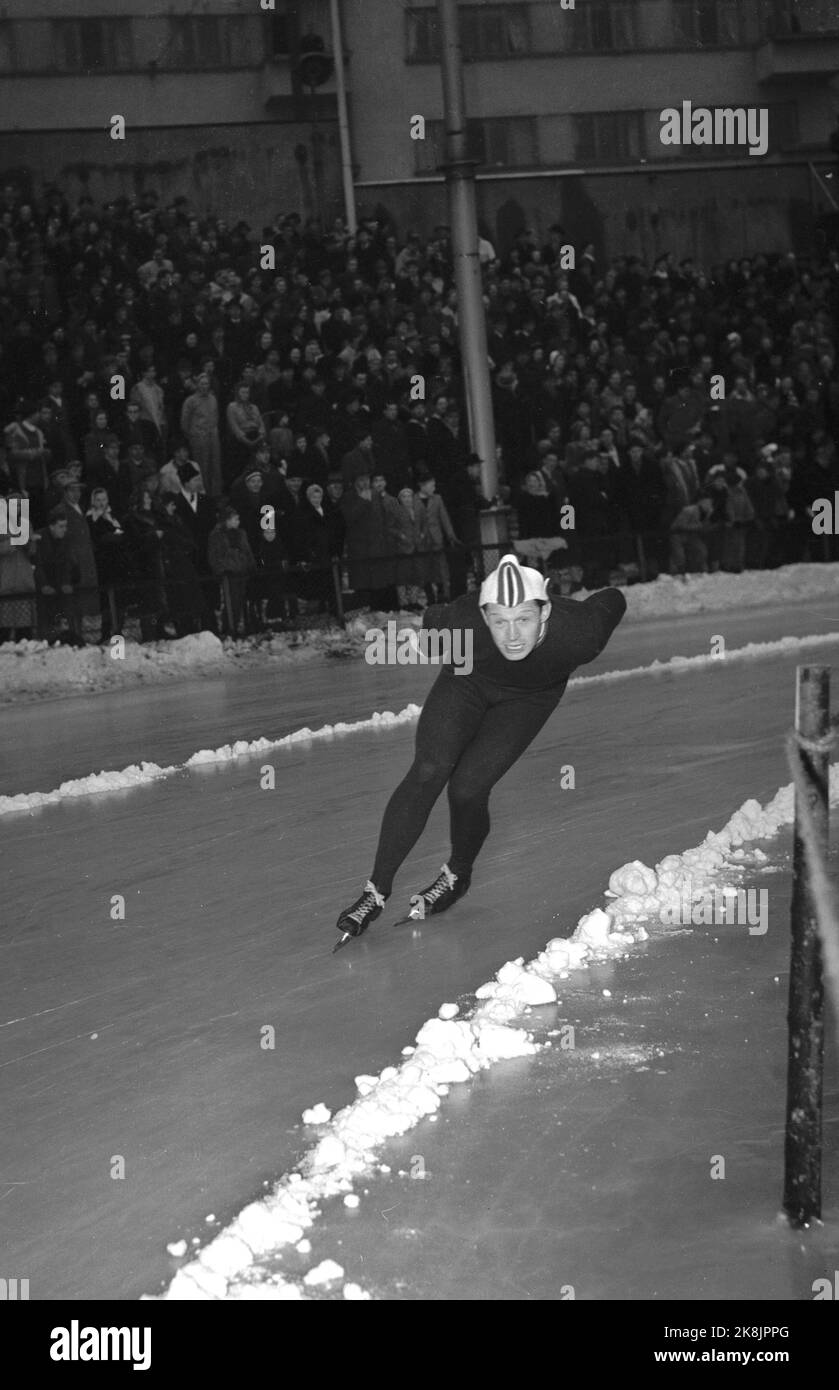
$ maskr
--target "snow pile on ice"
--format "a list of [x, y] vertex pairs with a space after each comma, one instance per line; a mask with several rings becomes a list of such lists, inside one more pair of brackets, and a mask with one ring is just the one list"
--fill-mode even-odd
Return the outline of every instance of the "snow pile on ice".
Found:
[[[435, 1115], [452, 1085], [467, 1082], [480, 1071], [502, 1060], [532, 1054], [551, 1043], [537, 1041], [529, 1030], [513, 1025], [527, 1010], [556, 1001], [555, 981], [592, 961], [621, 954], [648, 936], [644, 925], [687, 891], [707, 889], [723, 873], [762, 863], [767, 858], [759, 848], [744, 853], [742, 845], [773, 836], [793, 819], [794, 801], [792, 784], [781, 788], [766, 806], [748, 799], [718, 832], [709, 832], [699, 846], [665, 857], [654, 869], [637, 860], [623, 865], [610, 875], [606, 906], [583, 914], [570, 938], [553, 938], [531, 963], [520, 957], [501, 966], [494, 979], [476, 989], [476, 1004], [467, 1018], [457, 1004], [446, 1004], [418, 1030], [415, 1044], [404, 1047], [402, 1064], [356, 1078], [357, 1099], [325, 1123], [325, 1132], [295, 1170], [278, 1180], [269, 1196], [251, 1204], [194, 1259], [180, 1268], [162, 1298], [174, 1299], [305, 1298], [299, 1286], [276, 1275], [267, 1280], [258, 1271], [259, 1260], [291, 1246], [302, 1255], [312, 1248], [303, 1233], [313, 1225], [325, 1199], [350, 1196], [358, 1179], [375, 1171], [386, 1174], [391, 1170], [376, 1155], [387, 1139], [407, 1133], [423, 1118]], [[341, 1280], [344, 1271], [328, 1259], [307, 1272], [302, 1282], [309, 1288]], [[839, 803], [839, 765], [830, 768], [830, 803]], [[321, 1103], [304, 1113], [304, 1122], [319, 1123], [330, 1114]], [[356, 1284], [346, 1283], [341, 1294], [345, 1299], [369, 1297]]]
[[115, 654], [121, 649], [108, 645], [77, 648], [37, 641], [0, 644], [0, 699], [52, 697], [62, 693], [86, 693], [152, 683], [161, 683], [223, 668], [227, 660], [222, 643], [214, 634], [205, 631], [174, 640], [143, 644], [126, 640], [122, 656]]
[[[364, 612], [350, 617], [345, 630], [315, 628], [294, 633], [278, 633], [222, 642], [208, 631], [176, 640], [144, 644], [126, 641], [124, 658], [115, 659], [108, 646], [76, 649], [32, 641], [0, 644], [0, 700], [39, 698], [164, 682], [210, 671], [218, 674], [265, 664], [290, 666], [314, 660], [340, 657], [362, 658], [367, 630], [394, 620], [400, 627], [419, 624], [416, 614]], [[628, 606], [627, 622], [693, 613], [708, 613], [839, 596], [839, 564], [800, 564], [769, 571], [677, 577], [661, 576], [655, 581], [625, 588]], [[573, 597], [586, 598], [583, 590]]]
[[[524, 998], [543, 1003], [556, 998], [551, 985], [533, 975], [518, 960], [499, 970], [491, 1003], [476, 1012], [471, 1020], [431, 1018], [419, 1029], [415, 1046], [400, 1067], [386, 1067], [379, 1076], [357, 1077], [358, 1099], [334, 1115], [325, 1133], [296, 1170], [279, 1180], [268, 1196], [251, 1204], [193, 1260], [178, 1270], [164, 1296], [169, 1299], [248, 1298], [248, 1287], [256, 1290], [254, 1297], [270, 1297], [271, 1280], [249, 1284], [245, 1278], [257, 1260], [291, 1245], [299, 1249], [304, 1233], [314, 1222], [325, 1199], [352, 1194], [353, 1181], [376, 1167], [376, 1151], [387, 1139], [410, 1131], [422, 1118], [436, 1113], [453, 1083], [466, 1081], [498, 1060], [528, 1055], [542, 1047], [526, 1032], [498, 1020], [521, 1014]], [[305, 1286], [322, 1284], [326, 1267], [329, 1281], [341, 1279], [343, 1271], [328, 1260], [303, 1276]], [[346, 1285], [342, 1294], [346, 1298], [366, 1297], [355, 1285]], [[282, 1288], [296, 1287], [280, 1281]]]
[[63, 783], [58, 789], [48, 792], [34, 792], [0, 797], [0, 815], [13, 812], [25, 812], [69, 798], [130, 788], [169, 776], [192, 766], [233, 761], [240, 757], [251, 756], [296, 743], [331, 738], [365, 729], [393, 728], [416, 720], [420, 712], [420, 706], [412, 704], [396, 714], [390, 711], [375, 712], [369, 718], [349, 723], [341, 722], [312, 730], [306, 727], [274, 740], [262, 738], [252, 741], [241, 741], [212, 750], [199, 750], [182, 764], [162, 767], [152, 763], [131, 766], [120, 771], [105, 771]]
[[47, 792], [22, 793], [10, 796], [0, 796], [0, 815], [17, 811], [30, 811], [68, 799], [133, 788], [169, 776], [178, 770], [175, 766], [163, 767], [153, 763], [143, 763], [139, 765], [132, 765], [120, 771], [105, 771], [62, 783], [57, 789]]
[[663, 661], [655, 659], [650, 665], [604, 672], [588, 676], [574, 676], [569, 682], [569, 687], [617, 682], [644, 676], [656, 676], [664, 673], [678, 675], [702, 669], [719, 669], [733, 662], [761, 660], [776, 655], [784, 656], [829, 644], [839, 642], [839, 633], [782, 638], [760, 643], [751, 643], [739, 648], [726, 649], [724, 656], [715, 656], [705, 653], [689, 657], [677, 655]]
[[[0, 796], [0, 815], [14, 811], [27, 811], [74, 796], [89, 795], [137, 786], [194, 766], [232, 761], [238, 758], [264, 753], [283, 746], [320, 739], [326, 739], [363, 730], [391, 728], [418, 720], [422, 707], [412, 703], [398, 713], [387, 711], [351, 723], [341, 722], [314, 730], [305, 727], [275, 740], [264, 738], [248, 741], [243, 740], [212, 750], [199, 750], [182, 764], [163, 768], [149, 762], [117, 771], [105, 771], [64, 784], [56, 790], [43, 793], [20, 793], [14, 796]], [[664, 673], [680, 674], [700, 668], [717, 668], [734, 661], [762, 659], [776, 654], [785, 655], [839, 641], [839, 633], [823, 635], [784, 638], [764, 643], [756, 643], [727, 651], [724, 659], [706, 654], [690, 657], [676, 656], [665, 662], [655, 661], [650, 665], [572, 678], [568, 687], [615, 682]]]
[[747, 571], [739, 575], [721, 573], [689, 576], [685, 578], [662, 575], [655, 581], [631, 586], [625, 590], [630, 618], [649, 618], [754, 607], [777, 603], [787, 605], [792, 602], [813, 598], [839, 597], [839, 563], [826, 564], [795, 564], [772, 570]]

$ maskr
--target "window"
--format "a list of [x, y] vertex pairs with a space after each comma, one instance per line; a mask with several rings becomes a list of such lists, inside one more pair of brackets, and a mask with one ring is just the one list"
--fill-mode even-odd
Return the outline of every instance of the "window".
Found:
[[287, 56], [290, 52], [290, 28], [288, 15], [275, 10], [268, 18], [268, 52], [271, 57], [280, 57]]
[[839, 8], [834, 0], [762, 0], [763, 31], [768, 38], [780, 38], [800, 34], [839, 33]]
[[[536, 118], [529, 117], [499, 117], [473, 120], [468, 121], [468, 154], [485, 168], [522, 168], [538, 166], [539, 160]], [[445, 129], [443, 120], [426, 121], [426, 139], [415, 143], [417, 173], [436, 173], [445, 159]]]
[[673, 11], [674, 40], [676, 45], [689, 47], [702, 46], [737, 46], [743, 42], [742, 25], [742, 10], [738, 5], [738, 0], [674, 0]]
[[574, 117], [575, 143], [575, 159], [577, 163], [593, 165], [599, 164], [606, 165], [637, 162], [644, 154], [643, 112], [638, 111], [581, 114]]
[[573, 51], [605, 52], [627, 50], [638, 46], [637, 5], [630, 0], [591, 0], [583, 6], [574, 11], [574, 24], [569, 26], [570, 46]]
[[52, 21], [54, 66], [61, 71], [79, 73], [113, 72], [130, 67], [133, 61], [131, 19], [117, 19], [82, 18], [78, 19]]
[[222, 17], [217, 15], [174, 17], [170, 19], [171, 40], [167, 66], [189, 69], [222, 66], [224, 49], [222, 26]]
[[[526, 5], [500, 5], [461, 5], [460, 10], [460, 32], [464, 60], [477, 60], [510, 57], [530, 52], [529, 12]], [[407, 12], [408, 32], [407, 59], [413, 62], [437, 62], [440, 56], [440, 40], [436, 8], [413, 9]]]
[[0, 72], [13, 72], [17, 68], [15, 40], [15, 33], [12, 23], [3, 19], [0, 23]]
[[157, 60], [161, 68], [171, 70], [194, 70], [258, 66], [263, 62], [265, 51], [265, 30], [258, 16], [210, 15], [169, 17], [169, 41]]

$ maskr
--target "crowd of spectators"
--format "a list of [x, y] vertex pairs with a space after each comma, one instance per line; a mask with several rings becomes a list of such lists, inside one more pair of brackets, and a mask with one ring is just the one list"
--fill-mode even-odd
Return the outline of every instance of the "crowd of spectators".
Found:
[[481, 510], [509, 503], [514, 538], [522, 552], [589, 585], [629, 576], [771, 567], [794, 561], [839, 559], [839, 539], [813, 535], [813, 504], [837, 491], [839, 255], [761, 255], [707, 268], [663, 254], [650, 266], [629, 255], [599, 268], [591, 246], [575, 246], [575, 268], [564, 268], [573, 236], [557, 223], [543, 243], [526, 229], [502, 255], [483, 237], [481, 250], [500, 482], [497, 498], [481, 495], [481, 463], [468, 443], [448, 228], [400, 237], [381, 208], [350, 237], [340, 219], [326, 232], [290, 213], [260, 230], [193, 213], [185, 199], [163, 208], [152, 193], [98, 207], [86, 196], [72, 207], [59, 188], [35, 197], [17, 183], [0, 193], [0, 495], [28, 500], [33, 535], [26, 547], [0, 535], [0, 634], [106, 638], [133, 611], [144, 640], [208, 628], [236, 633], [294, 620], [301, 604], [335, 607], [333, 556], [355, 602], [415, 607], [465, 591], [481, 574]]

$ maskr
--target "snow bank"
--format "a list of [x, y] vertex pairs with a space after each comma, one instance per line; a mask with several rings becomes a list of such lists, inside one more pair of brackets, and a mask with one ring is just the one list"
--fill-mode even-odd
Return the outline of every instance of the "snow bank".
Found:
[[[445, 1004], [419, 1028], [414, 1045], [405, 1046], [400, 1066], [388, 1066], [379, 1074], [356, 1077], [357, 1099], [331, 1117], [322, 1102], [303, 1113], [304, 1121], [321, 1125], [320, 1136], [295, 1170], [280, 1178], [267, 1197], [252, 1203], [194, 1259], [180, 1267], [162, 1299], [288, 1298], [304, 1296], [300, 1287], [279, 1276], [263, 1277], [258, 1261], [292, 1246], [298, 1254], [312, 1250], [304, 1235], [319, 1216], [324, 1200], [351, 1195], [359, 1180], [374, 1173], [389, 1174], [390, 1168], [379, 1160], [378, 1151], [389, 1138], [405, 1134], [424, 1118], [435, 1116], [452, 1085], [463, 1084], [498, 1061], [529, 1055], [551, 1045], [517, 1024], [530, 1009], [557, 1001], [555, 982], [592, 961], [625, 953], [632, 945], [649, 937], [645, 926], [686, 891], [706, 889], [725, 872], [741, 871], [748, 859], [741, 845], [773, 836], [793, 818], [793, 787], [782, 787], [764, 808], [755, 800], [746, 801], [719, 832], [709, 832], [699, 846], [664, 858], [654, 869], [636, 860], [615, 870], [610, 877], [606, 903], [581, 917], [571, 938], [553, 938], [531, 963], [520, 957], [503, 965], [492, 980], [476, 989], [476, 1003], [464, 1018], [458, 1005]], [[303, 1287], [336, 1286], [345, 1273], [334, 1261], [324, 1260], [303, 1275]], [[833, 766], [830, 781], [831, 802], [839, 802], [839, 767]], [[366, 1297], [357, 1285], [346, 1283], [342, 1295], [345, 1299]], [[751, 853], [752, 864], [764, 862], [766, 857], [758, 848]]]
[[390, 711], [376, 712], [369, 718], [348, 723], [341, 722], [314, 730], [305, 727], [273, 741], [263, 738], [252, 741], [240, 741], [211, 750], [199, 750], [182, 764], [162, 767], [152, 763], [131, 766], [120, 771], [106, 771], [63, 783], [54, 791], [24, 793], [0, 797], [0, 815], [16, 812], [28, 812], [69, 798], [131, 788], [165, 777], [194, 766], [226, 762], [302, 742], [327, 739], [361, 730], [390, 728], [416, 721], [421, 708], [412, 704], [396, 714]]
[[[0, 645], [0, 701], [8, 702], [24, 698], [45, 698], [170, 681], [207, 673], [225, 674], [235, 670], [268, 664], [289, 666], [324, 658], [360, 658], [365, 648], [364, 633], [393, 619], [401, 626], [419, 625], [416, 614], [366, 612], [352, 616], [345, 629], [322, 629], [222, 641], [208, 633], [144, 645], [126, 641], [124, 658], [115, 658], [108, 647], [67, 648], [34, 641]], [[704, 612], [709, 613], [839, 596], [839, 564], [800, 564], [769, 571], [679, 577], [663, 576], [651, 583], [625, 588], [628, 622]]]
[[839, 597], [839, 563], [826, 564], [796, 564], [773, 570], [749, 571], [739, 575], [721, 573], [689, 576], [685, 578], [663, 575], [653, 582], [630, 586], [625, 590], [628, 607], [627, 619], [655, 618], [682, 614], [707, 613], [775, 604], [786, 604], [811, 598]]

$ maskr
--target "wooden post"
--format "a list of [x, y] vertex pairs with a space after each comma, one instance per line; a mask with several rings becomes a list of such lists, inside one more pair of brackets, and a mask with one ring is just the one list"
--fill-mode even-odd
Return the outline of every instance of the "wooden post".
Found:
[[[792, 1227], [802, 1228], [821, 1216], [822, 1097], [824, 1036], [822, 958], [809, 872], [805, 861], [803, 816], [809, 807], [819, 852], [826, 856], [828, 835], [828, 750], [826, 741], [830, 730], [830, 667], [797, 667], [795, 726], [808, 790], [804, 808], [796, 795], [791, 918], [791, 955], [788, 1016], [788, 1065], [783, 1208]], [[805, 746], [822, 743], [823, 749]]]
[[112, 634], [117, 634], [119, 631], [119, 623], [115, 592], [113, 585], [108, 585], [107, 594]]
[[333, 556], [331, 562], [331, 566], [336, 605], [336, 612], [338, 620], [342, 625], [345, 624], [345, 620], [343, 604], [341, 565], [340, 557]]
[[222, 576], [221, 586], [222, 588], [223, 606], [230, 636], [234, 639], [238, 636], [234, 624], [234, 620], [233, 607], [228, 575], [225, 572]]

